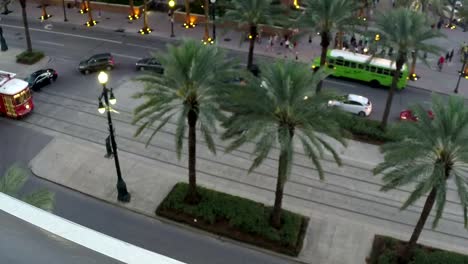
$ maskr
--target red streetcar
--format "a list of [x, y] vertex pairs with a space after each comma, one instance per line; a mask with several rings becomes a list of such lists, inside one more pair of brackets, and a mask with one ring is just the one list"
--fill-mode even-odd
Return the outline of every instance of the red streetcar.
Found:
[[34, 106], [32, 99], [31, 93], [29, 88], [29, 84], [25, 81], [15, 78], [16, 74], [2, 71], [0, 71], [0, 113], [10, 117], [17, 118], [24, 116], [33, 110]]

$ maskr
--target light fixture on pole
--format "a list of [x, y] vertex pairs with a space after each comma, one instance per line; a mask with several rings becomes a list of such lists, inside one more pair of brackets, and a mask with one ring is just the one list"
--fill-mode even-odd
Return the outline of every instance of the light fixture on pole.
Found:
[[216, 5], [216, 0], [210, 0], [210, 1], [212, 5], [212, 33], [213, 41], [217, 40], [216, 39], [216, 32], [215, 15], [216, 7], [215, 3]]
[[458, 93], [458, 90], [461, 78], [463, 77], [467, 79], [468, 79], [468, 72], [467, 68], [468, 58], [468, 52], [464, 52], [462, 51], [463, 64], [461, 69], [459, 72], [459, 76], [454, 93]]
[[[98, 109], [99, 113], [104, 114], [107, 110], [107, 116], [109, 128], [110, 136], [110, 141], [111, 149], [106, 156], [110, 156], [113, 155], [117, 174], [117, 185], [116, 185], [118, 193], [117, 199], [121, 202], [130, 202], [131, 196], [127, 189], [126, 185], [122, 177], [120, 167], [118, 156], [117, 144], [115, 140], [114, 130], [111, 115], [111, 104], [116, 104], [116, 99], [113, 93], [112, 89], [108, 89], [106, 86], [108, 80], [108, 76], [105, 72], [101, 71], [98, 76], [99, 83], [101, 83], [103, 87], [101, 95], [99, 97], [99, 105]], [[101, 100], [104, 99], [104, 102]]]
[[170, 8], [170, 15], [171, 29], [171, 33], [170, 37], [175, 37], [174, 30], [174, 12], [175, 4], [175, 0], [169, 0], [168, 4]]

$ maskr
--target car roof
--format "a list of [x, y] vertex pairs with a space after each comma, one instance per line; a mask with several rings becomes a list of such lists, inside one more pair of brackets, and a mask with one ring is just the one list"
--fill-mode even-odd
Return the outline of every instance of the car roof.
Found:
[[353, 101], [355, 101], [363, 104], [367, 104], [369, 101], [369, 99], [365, 97], [359, 95], [353, 94], [348, 94], [347, 96], [348, 100]]
[[90, 58], [106, 57], [110, 57], [112, 56], [111, 53], [99, 53], [101, 54], [96, 54], [91, 56]]

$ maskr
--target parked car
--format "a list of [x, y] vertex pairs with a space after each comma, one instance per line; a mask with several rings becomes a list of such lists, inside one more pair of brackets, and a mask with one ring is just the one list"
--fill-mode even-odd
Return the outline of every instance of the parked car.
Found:
[[328, 102], [328, 106], [333, 107], [338, 107], [344, 111], [359, 115], [360, 116], [369, 116], [372, 111], [372, 104], [368, 98], [358, 95], [352, 94], [348, 94], [336, 100], [331, 100]]
[[111, 70], [114, 68], [115, 64], [113, 57], [110, 53], [103, 53], [101, 54], [96, 54], [87, 59], [80, 62], [79, 65], [79, 71], [83, 74], [89, 74], [90, 72], [102, 70]]
[[[406, 109], [408, 110], [403, 110], [400, 114], [400, 120], [405, 121], [411, 121], [415, 122], [418, 121], [418, 117], [414, 114], [412, 110]], [[434, 115], [432, 111], [431, 110], [427, 110], [427, 113], [430, 119], [434, 119]]]
[[44, 69], [38, 70], [32, 73], [29, 77], [25, 78], [25, 79], [29, 84], [29, 86], [32, 90], [37, 91], [39, 90], [46, 85], [49, 85], [51, 82], [56, 80], [58, 76], [57, 72], [53, 69], [49, 68], [50, 69]]
[[163, 67], [157, 59], [153, 58], [143, 58], [136, 62], [136, 69], [139, 70], [143, 71], [146, 70], [152, 70], [162, 74], [164, 72], [164, 68]]

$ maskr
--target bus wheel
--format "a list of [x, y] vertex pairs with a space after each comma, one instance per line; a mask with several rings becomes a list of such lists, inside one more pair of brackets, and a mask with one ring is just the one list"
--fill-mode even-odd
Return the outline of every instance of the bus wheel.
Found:
[[380, 86], [380, 84], [377, 80], [373, 80], [370, 82], [370, 86], [376, 88]]
[[359, 115], [357, 116], [364, 117], [366, 116], [365, 112], [361, 111], [357, 114]]

